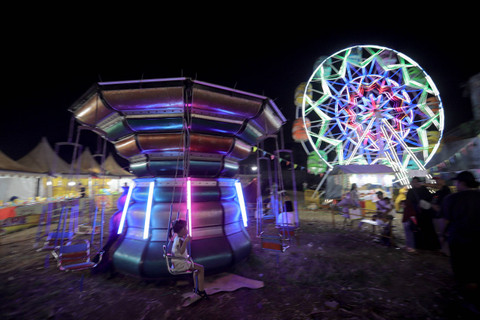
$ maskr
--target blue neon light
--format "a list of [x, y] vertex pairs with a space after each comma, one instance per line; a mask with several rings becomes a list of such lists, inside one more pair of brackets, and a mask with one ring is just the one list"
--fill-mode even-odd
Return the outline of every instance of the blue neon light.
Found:
[[121, 234], [123, 231], [127, 211], [130, 204], [131, 197], [134, 186], [135, 188], [135, 183], [132, 183], [132, 184], [129, 188], [122, 213], [122, 214], [117, 234]]
[[240, 181], [237, 180], [235, 183], [236, 190], [239, 203], [242, 216], [243, 223], [244, 227], [247, 227], [248, 226], [248, 222], [244, 198], [243, 191]]
[[149, 234], [150, 221], [152, 205], [154, 187], [155, 183], [153, 180], [149, 185], [149, 190], [147, 203], [145, 219], [144, 232], [143, 238], [146, 239], [148, 238]]

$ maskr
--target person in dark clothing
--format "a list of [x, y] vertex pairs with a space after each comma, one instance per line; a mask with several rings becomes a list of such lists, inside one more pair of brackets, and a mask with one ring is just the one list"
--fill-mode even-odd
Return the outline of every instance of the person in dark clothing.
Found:
[[417, 230], [416, 212], [414, 206], [407, 200], [402, 200], [400, 204], [403, 212], [402, 220], [402, 224], [404, 229], [405, 237], [405, 247], [406, 251], [412, 253], [416, 252], [415, 237], [415, 233]]
[[80, 196], [81, 198], [85, 198], [86, 196], [86, 189], [80, 182], [79, 184], [79, 188]]
[[441, 218], [439, 217], [443, 216], [441, 214], [441, 206], [445, 197], [450, 194], [451, 194], [451, 190], [450, 189], [446, 184], [446, 183], [444, 179], [437, 177], [433, 177], [436, 182], [436, 187], [437, 191], [434, 194], [432, 201], [432, 206], [436, 213], [435, 212], [435, 217]]
[[480, 315], [480, 250], [480, 190], [478, 190], [479, 184], [472, 173], [468, 171], [463, 171], [457, 175], [455, 179], [457, 192], [447, 196], [443, 202], [442, 209], [442, 213], [446, 222], [446, 228], [445, 232], [450, 248], [450, 260], [453, 273], [465, 297], [475, 308], [478, 315]]
[[122, 210], [118, 210], [120, 211], [115, 212], [110, 219], [109, 228], [109, 235], [108, 239], [106, 243], [102, 249], [103, 255], [102, 259], [99, 263], [100, 255], [101, 254], [97, 254], [92, 260], [94, 262], [99, 262], [96, 268], [92, 269], [92, 274], [104, 273], [108, 273], [110, 278], [114, 277], [115, 272], [114, 267], [112, 261], [112, 255], [109, 250], [116, 244], [117, 240], [119, 240], [121, 235], [117, 233], [119, 227], [122, 214]]
[[433, 223], [434, 209], [422, 207], [422, 201], [431, 204], [434, 195], [423, 185], [418, 177], [413, 177], [411, 181], [412, 188], [408, 190], [406, 197], [407, 202], [412, 205], [416, 213], [416, 218], [418, 230], [415, 233], [415, 244], [417, 249], [432, 250], [440, 250], [440, 244]]
[[448, 244], [443, 237], [443, 232], [445, 228], [445, 221], [442, 217], [442, 212], [441, 208], [443, 201], [447, 195], [451, 194], [451, 190], [447, 185], [444, 179], [437, 177], [432, 178], [437, 182], [433, 187], [433, 188], [437, 189], [433, 197], [432, 202], [432, 207], [434, 211], [433, 223], [435, 228], [441, 248], [441, 252], [446, 255], [449, 255]]

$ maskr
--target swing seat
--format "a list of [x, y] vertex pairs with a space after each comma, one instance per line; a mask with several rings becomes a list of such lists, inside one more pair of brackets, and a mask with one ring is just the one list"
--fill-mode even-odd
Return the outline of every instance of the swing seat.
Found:
[[275, 221], [275, 215], [273, 214], [264, 214], [262, 218], [264, 223], [274, 223]]
[[90, 260], [90, 245], [89, 241], [85, 240], [81, 242], [76, 244], [72, 244], [60, 247], [57, 254], [56, 253], [58, 263], [57, 264], [60, 270], [65, 271], [78, 271], [95, 268], [101, 261], [103, 255], [103, 251], [100, 252], [98, 262], [94, 262]]
[[288, 238], [295, 237], [295, 228], [287, 227], [279, 227], [279, 234], [285, 238], [290, 239]]
[[174, 261], [191, 261], [191, 258], [188, 256], [187, 258], [174, 256], [171, 252], [171, 244], [167, 245], [163, 245], [163, 255], [166, 261], [167, 268], [170, 274], [174, 275], [191, 274], [195, 271], [189, 270], [183, 270], [181, 271], [175, 270], [174, 263]]
[[[78, 228], [78, 233], [81, 234], [92, 234], [92, 233], [93, 227], [88, 225], [79, 225]], [[95, 226], [95, 230], [93, 233], [95, 234], [99, 234], [101, 230], [101, 226]]]
[[283, 239], [278, 235], [279, 236], [271, 235], [261, 235], [261, 245], [262, 249], [277, 251], [284, 252], [290, 246], [285, 245]]
[[74, 236], [73, 232], [52, 232], [48, 234], [42, 250], [52, 250], [58, 248], [58, 247], [67, 245], [71, 244], [71, 242]]

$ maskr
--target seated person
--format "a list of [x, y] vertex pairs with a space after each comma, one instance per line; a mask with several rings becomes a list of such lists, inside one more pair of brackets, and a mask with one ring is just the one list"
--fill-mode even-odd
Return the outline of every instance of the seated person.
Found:
[[390, 200], [390, 198], [386, 197], [383, 196], [383, 192], [379, 191], [376, 193], [379, 200], [376, 203], [376, 215], [374, 215], [374, 218], [377, 218], [383, 221], [387, 221], [392, 219], [389, 219], [389, 214], [390, 216], [393, 209], [393, 205]]
[[[185, 220], [176, 220], [173, 224], [172, 230], [175, 236], [172, 248], [172, 253], [174, 256], [184, 258], [181, 260], [177, 260], [179, 259], [173, 261], [174, 268], [179, 272], [190, 270], [191, 271], [198, 271], [198, 284], [194, 272], [193, 275], [193, 279], [195, 286], [195, 293], [201, 297], [206, 299], [208, 296], [204, 289], [204, 266], [194, 262], [188, 255], [187, 248], [188, 244], [192, 239], [190, 235], [188, 234], [187, 223]], [[171, 233], [170, 237], [174, 236]]]
[[287, 197], [285, 198], [287, 199], [284, 203], [282, 212], [279, 212], [278, 216], [277, 217], [276, 224], [282, 226], [295, 226], [296, 224], [295, 214], [292, 201]]

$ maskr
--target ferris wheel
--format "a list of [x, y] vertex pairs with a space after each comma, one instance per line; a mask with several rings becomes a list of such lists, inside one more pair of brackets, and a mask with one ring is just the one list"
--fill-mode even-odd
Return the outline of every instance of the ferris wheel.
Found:
[[417, 63], [405, 55], [392, 49], [373, 45], [348, 47], [327, 57], [321, 57], [308, 82], [302, 84], [302, 103], [297, 103], [297, 120], [301, 118], [306, 135], [301, 143], [308, 154], [315, 152], [331, 169], [334, 165], [363, 164], [384, 164], [390, 166], [397, 172], [404, 172], [408, 169], [417, 169], [424, 170], [426, 165], [439, 147], [444, 127], [444, 114], [440, 95], [433, 81]]

